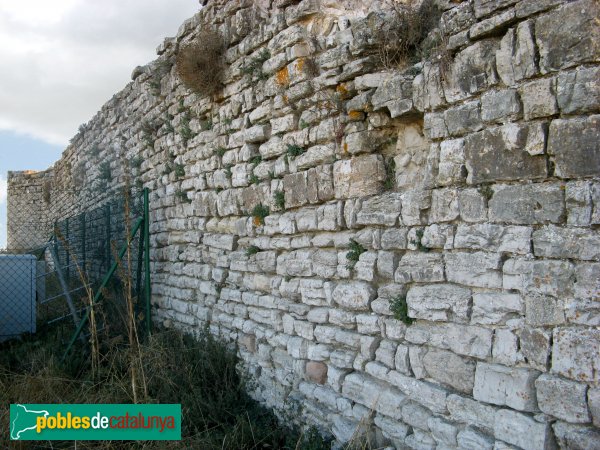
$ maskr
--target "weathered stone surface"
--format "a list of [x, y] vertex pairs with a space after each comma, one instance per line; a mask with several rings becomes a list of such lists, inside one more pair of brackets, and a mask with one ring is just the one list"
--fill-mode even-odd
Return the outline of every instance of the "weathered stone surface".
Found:
[[475, 0], [474, 5], [475, 17], [480, 18], [486, 16], [495, 11], [517, 3], [517, 0]]
[[600, 387], [590, 387], [587, 393], [589, 410], [591, 414], [594, 426], [598, 427], [600, 424]]
[[479, 362], [476, 369], [475, 376], [475, 383], [473, 393], [473, 397], [477, 400], [497, 405], [505, 405], [517, 410], [526, 411], [537, 411], [536, 394], [534, 383], [540, 372], [528, 369], [511, 368]]
[[497, 81], [494, 68], [494, 53], [498, 47], [498, 41], [491, 39], [487, 40], [479, 41], [463, 50], [455, 56], [444, 85], [444, 91], [446, 98], [449, 102], [455, 102], [469, 97], [485, 88], [495, 84]]
[[412, 400], [421, 404], [434, 412], [441, 413], [446, 413], [446, 403], [447, 391], [432, 384], [414, 379], [414, 378], [403, 375], [395, 371], [391, 371], [388, 375], [388, 381], [393, 385], [397, 387], [403, 392]]
[[547, 153], [554, 156], [555, 166], [555, 173], [558, 177], [565, 178], [596, 176], [600, 173], [600, 146], [598, 142], [600, 138], [600, 116], [594, 115], [586, 119], [554, 120], [550, 124]]
[[433, 439], [441, 445], [445, 444], [451, 446], [457, 445], [457, 441], [458, 427], [454, 424], [446, 420], [439, 417], [433, 417], [429, 418], [428, 423], [429, 428], [431, 432]]
[[392, 387], [376, 380], [368, 376], [357, 373], [352, 373], [345, 377], [342, 388], [342, 393], [348, 398], [376, 411], [384, 413], [393, 418], [398, 419], [402, 419], [402, 404], [406, 398], [405, 395]]
[[506, 10], [499, 14], [495, 15], [488, 19], [483, 20], [473, 25], [468, 32], [471, 39], [478, 39], [496, 33], [510, 24], [515, 21], [516, 15], [515, 10], [511, 8]]
[[456, 421], [471, 424], [487, 432], [493, 432], [495, 419], [495, 415], [497, 408], [478, 402], [472, 399], [453, 394], [448, 396], [447, 403], [451, 418]]
[[515, 89], [504, 89], [502, 90], [485, 92], [481, 98], [481, 117], [484, 122], [505, 122], [514, 120], [519, 118], [521, 114], [521, 104], [519, 99], [519, 95]]
[[550, 347], [551, 333], [543, 329], [538, 329], [526, 327], [520, 331], [520, 349], [530, 365], [534, 368], [545, 372], [547, 370], [550, 353]]
[[460, 249], [462, 248], [500, 252], [508, 252], [520, 254], [525, 254], [530, 253], [532, 228], [521, 226], [506, 226], [490, 224], [464, 225], [460, 224], [457, 228], [454, 240], [454, 248]]
[[502, 39], [500, 43], [500, 47], [496, 54], [496, 66], [500, 78], [507, 86], [511, 86], [520, 80], [534, 76], [538, 73], [536, 61], [536, 51], [534, 39], [533, 25], [533, 21], [523, 21], [516, 28], [510, 29]]
[[459, 216], [458, 199], [458, 190], [451, 188], [445, 189], [437, 189], [432, 192], [431, 204], [430, 223], [454, 221]]
[[483, 127], [481, 111], [481, 106], [479, 101], [473, 101], [448, 109], [444, 114], [444, 120], [448, 131], [451, 136], [460, 136], [471, 132], [480, 131]]
[[590, 422], [590, 416], [587, 405], [586, 396], [587, 386], [584, 384], [573, 382], [549, 375], [541, 375], [535, 382], [538, 404], [541, 411], [545, 413], [571, 423], [586, 423]]
[[468, 314], [471, 298], [471, 293], [469, 289], [453, 285], [445, 284], [436, 284], [438, 285], [415, 286], [408, 291], [406, 299], [408, 306], [408, 313], [409, 317], [434, 321], [444, 321], [451, 320], [465, 323], [468, 319]]
[[429, 282], [444, 281], [444, 268], [442, 255], [438, 253], [407, 252], [401, 259], [395, 274], [395, 281], [398, 283], [408, 283], [412, 281], [419, 282]]
[[529, 131], [529, 127], [525, 125], [510, 124], [495, 128], [489, 128], [481, 132], [469, 135], [465, 139], [465, 156], [468, 173], [467, 182], [473, 184], [491, 181], [527, 179], [538, 179], [546, 177], [547, 171], [545, 158], [530, 155], [526, 150]]
[[383, 188], [383, 182], [386, 177], [385, 167], [383, 163], [383, 158], [379, 155], [363, 155], [347, 160], [338, 161], [334, 163], [333, 174], [335, 198], [341, 199], [366, 196], [379, 193]]
[[459, 391], [465, 393], [470, 394], [473, 390], [475, 371], [475, 363], [465, 358], [458, 356], [451, 352], [443, 350], [431, 349], [423, 356], [423, 364], [426, 371], [430, 377]]
[[555, 446], [550, 423], [538, 423], [530, 417], [519, 412], [508, 410], [499, 410], [496, 414], [494, 429], [494, 434], [495, 438], [517, 446], [525, 450], [552, 450]]
[[592, 230], [588, 230], [576, 228], [562, 228], [550, 225], [537, 230], [533, 234], [533, 240], [534, 254], [538, 256], [556, 258], [568, 258], [584, 260], [600, 260], [600, 234]]
[[485, 200], [482, 194], [476, 189], [466, 189], [459, 192], [459, 208], [461, 219], [467, 222], [480, 222], [487, 219], [487, 209]]
[[440, 145], [440, 151], [438, 175], [436, 180], [437, 184], [443, 186], [458, 183], [464, 180], [466, 176], [464, 155], [464, 139], [455, 139], [453, 140], [445, 140]]
[[597, 61], [600, 57], [600, 29], [594, 19], [600, 15], [600, 6], [594, 0], [583, 0], [567, 4], [554, 11], [540, 16], [536, 21], [536, 39], [540, 57], [540, 70], [545, 73], [572, 66], [581, 63]]
[[370, 301], [376, 297], [376, 292], [370, 284], [365, 282], [353, 281], [355, 282], [346, 282], [338, 284], [333, 291], [332, 298], [338, 304], [343, 307], [354, 310], [368, 310]]
[[523, 113], [525, 121], [554, 115], [558, 112], [556, 97], [555, 78], [543, 78], [522, 85], [519, 89], [523, 106]]
[[517, 318], [524, 314], [525, 310], [523, 299], [519, 294], [513, 294], [505, 292], [499, 293], [494, 292], [492, 293], [477, 293], [473, 294], [473, 308], [471, 318], [471, 324], [478, 324], [486, 325], [497, 324], [501, 324], [512, 318]]
[[600, 359], [597, 357], [600, 352], [600, 330], [594, 329], [562, 328], [556, 328], [553, 334], [552, 360], [551, 371], [570, 379], [578, 381], [597, 382], [600, 380]]
[[457, 441], [459, 448], [466, 450], [492, 450], [494, 447], [494, 439], [491, 437], [486, 435], [479, 432], [475, 429], [468, 427], [467, 428], [459, 432], [457, 436]]
[[562, 422], [556, 422], [553, 426], [555, 435], [560, 448], [568, 449], [581, 450], [594, 449], [598, 448], [598, 442], [600, 442], [600, 432], [596, 429], [591, 429], [586, 427], [575, 425], [566, 424]]
[[372, 98], [373, 109], [376, 110], [386, 107], [390, 111], [392, 119], [413, 111], [412, 92], [412, 88], [413, 81], [412, 77], [400, 76], [394, 76], [384, 81], [376, 90]]
[[405, 339], [409, 342], [417, 344], [423, 344], [427, 343], [433, 346], [443, 349], [448, 349], [460, 355], [469, 356], [481, 359], [486, 359], [491, 355], [492, 339], [493, 332], [489, 329], [473, 326], [465, 326], [452, 323], [440, 324], [436, 324], [416, 323], [407, 328], [405, 335]]
[[557, 81], [557, 101], [561, 112], [568, 114], [594, 113], [600, 111], [600, 68], [596, 67], [590, 68], [579, 68], [575, 70], [566, 72], [560, 72]]
[[446, 269], [446, 274], [448, 281], [475, 287], [497, 288], [502, 286], [502, 276], [500, 272], [500, 255], [486, 252], [476, 252], [474, 253], [448, 253], [445, 255]]
[[369, 198], [363, 201], [361, 209], [357, 215], [357, 224], [362, 225], [381, 225], [392, 226], [396, 225], [399, 216], [400, 216], [402, 205], [401, 195], [397, 193], [387, 193], [375, 197]]
[[562, 221], [564, 216], [564, 192], [559, 185], [551, 184], [533, 184], [531, 185], [498, 185], [494, 187], [494, 193], [489, 202], [489, 217], [492, 222], [506, 222], [516, 224], [535, 224], [547, 222], [557, 223]]

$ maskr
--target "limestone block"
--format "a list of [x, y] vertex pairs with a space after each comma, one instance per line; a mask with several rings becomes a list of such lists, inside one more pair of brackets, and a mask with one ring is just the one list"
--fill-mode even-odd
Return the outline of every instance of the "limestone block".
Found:
[[493, 197], [489, 200], [489, 217], [492, 222], [505, 222], [515, 224], [535, 224], [547, 222], [558, 223], [562, 221], [565, 213], [564, 200], [564, 191], [557, 184], [533, 184], [529, 185], [495, 185]]
[[525, 120], [530, 120], [555, 115], [558, 111], [556, 96], [555, 78], [543, 78], [523, 84], [519, 89], [520, 96], [523, 103], [523, 115]]
[[547, 174], [546, 161], [544, 157], [531, 156], [526, 150], [530, 129], [528, 125], [511, 123], [497, 128], [488, 128], [480, 132], [465, 137], [465, 157], [468, 174], [467, 179], [468, 184], [477, 184], [483, 182], [506, 180], [533, 179], [545, 178]]
[[598, 176], [600, 172], [600, 147], [597, 143], [600, 139], [600, 115], [593, 115], [585, 119], [553, 120], [550, 125], [547, 153], [554, 156], [555, 166], [555, 174], [562, 178], [574, 178], [588, 176]]
[[506, 292], [495, 292], [485, 293], [479, 292], [473, 294], [473, 308], [471, 318], [471, 324], [477, 324], [488, 325], [505, 323], [509, 319], [522, 316], [525, 312], [525, 307], [522, 297], [518, 294], [514, 294]]
[[496, 363], [503, 364], [509, 366], [514, 366], [517, 362], [521, 362], [523, 359], [519, 351], [518, 339], [515, 333], [508, 329], [496, 329], [492, 351], [493, 361]]
[[475, 326], [468, 326], [451, 323], [435, 324], [421, 324], [417, 322], [408, 327], [405, 334], [405, 339], [409, 342], [417, 344], [422, 344], [427, 343], [438, 348], [450, 350], [460, 355], [469, 356], [481, 359], [486, 359], [491, 355], [492, 339], [493, 334], [491, 330]]
[[541, 228], [533, 233], [533, 241], [534, 253], [536, 256], [556, 258], [568, 258], [584, 260], [600, 260], [600, 234], [592, 230], [577, 228], [562, 228], [550, 225]]
[[342, 199], [357, 197], [362, 197], [379, 193], [383, 188], [383, 182], [386, 177], [385, 167], [383, 163], [383, 158], [379, 155], [362, 155], [346, 160], [335, 161], [333, 169], [333, 178], [335, 198]]
[[309, 202], [308, 195], [307, 197], [308, 190], [307, 171], [285, 175], [283, 182], [284, 186], [285, 204], [286, 208], [291, 208], [304, 205]]
[[452, 103], [465, 99], [488, 87], [497, 83], [494, 55], [499, 44], [497, 40], [490, 39], [477, 42], [456, 54], [449, 70], [444, 85], [444, 93], [447, 100]]
[[449, 249], [453, 248], [454, 230], [454, 226], [449, 224], [444, 224], [440, 225], [436, 224], [432, 224], [424, 229], [423, 235], [421, 239], [421, 244], [430, 249], [436, 248]]
[[559, 73], [557, 84], [557, 95], [558, 105], [562, 113], [571, 114], [593, 113], [600, 111], [600, 68], [596, 67], [590, 68], [581, 68], [571, 71]]
[[335, 148], [333, 145], [317, 145], [309, 148], [303, 153], [296, 158], [293, 162], [298, 170], [304, 170], [321, 164], [334, 162]]
[[560, 422], [556, 422], [553, 426], [555, 435], [560, 448], [571, 449], [596, 449], [600, 440], [600, 432], [596, 429], [586, 427], [578, 425], [573, 425]]
[[492, 450], [494, 447], [494, 439], [491, 437], [482, 433], [471, 427], [468, 427], [458, 433], [457, 437], [457, 441], [459, 448], [466, 450]]
[[523, 79], [532, 77], [538, 73], [536, 61], [536, 49], [534, 40], [533, 21], [523, 21], [515, 28], [511, 28], [501, 40], [499, 49], [496, 53], [496, 64], [499, 76], [506, 86], [512, 86], [517, 82]]
[[468, 311], [470, 306], [471, 296], [470, 290], [465, 288], [448, 284], [435, 284], [437, 285], [416, 286], [412, 287], [408, 292], [406, 299], [408, 306], [408, 313], [409, 317], [434, 321], [445, 321], [452, 320], [463, 323], [468, 321]]
[[487, 220], [487, 211], [486, 202], [482, 194], [476, 189], [466, 189], [459, 192], [459, 210], [461, 219], [467, 222], [479, 222]]
[[540, 16], [536, 21], [535, 27], [536, 31], [536, 39], [540, 57], [540, 70], [545, 73], [584, 63], [598, 61], [600, 57], [600, 29], [595, 21], [600, 15], [600, 5], [592, 0], [583, 0], [566, 4], [556, 10]]
[[589, 410], [591, 414], [593, 422], [593, 425], [597, 427], [600, 426], [600, 387], [590, 387], [587, 393], [588, 402]]
[[495, 419], [494, 432], [495, 438], [516, 446], [525, 450], [550, 450], [555, 448], [555, 445], [550, 424], [537, 422], [527, 415], [514, 411], [504, 409], [497, 411]]
[[447, 403], [451, 419], [460, 422], [471, 424], [487, 432], [492, 432], [494, 427], [496, 408], [474, 400], [454, 394], [448, 396]]
[[475, 374], [475, 383], [473, 393], [473, 397], [477, 400], [497, 405], [505, 405], [517, 410], [526, 411], [537, 411], [536, 394], [534, 383], [539, 373], [535, 370], [516, 368], [511, 368], [499, 365], [494, 365], [486, 363], [478, 362]]
[[431, 202], [430, 223], [448, 222], [454, 220], [459, 216], [458, 199], [458, 189], [446, 188], [444, 189], [437, 189], [433, 191]]
[[435, 450], [437, 447], [435, 439], [430, 434], [417, 429], [413, 429], [413, 433], [407, 436], [405, 440], [405, 445], [412, 449], [427, 450]]
[[515, 89], [502, 89], [504, 90], [491, 91], [484, 93], [481, 98], [481, 117], [484, 122], [505, 122], [519, 119], [522, 114], [521, 107], [521, 103], [519, 99], [519, 95]]
[[567, 224], [571, 226], [586, 226], [590, 225], [592, 212], [591, 183], [584, 181], [573, 181], [566, 184], [565, 198], [567, 211]]
[[597, 357], [600, 352], [600, 330], [594, 329], [558, 328], [554, 330], [553, 336], [552, 359], [551, 372], [556, 373], [570, 379], [578, 381], [597, 382], [600, 380], [600, 359]]
[[418, 189], [404, 191], [401, 196], [402, 200], [402, 223], [405, 225], [419, 225], [427, 222], [426, 211], [431, 205], [431, 191]]
[[585, 384], [573, 382], [549, 375], [543, 374], [535, 382], [537, 393], [537, 398], [540, 410], [545, 413], [571, 423], [586, 423], [590, 422], [590, 415], [588, 409], [586, 397], [587, 386]]
[[431, 411], [417, 403], [410, 401], [404, 404], [402, 409], [403, 415], [403, 421], [415, 428], [428, 431], [429, 430], [428, 423], [429, 418], [432, 417]]
[[446, 267], [446, 276], [449, 281], [476, 287], [498, 288], [502, 286], [502, 276], [499, 270], [501, 262], [499, 254], [483, 252], [477, 252], [473, 253], [448, 253], [445, 255]]
[[395, 365], [395, 356], [397, 347], [397, 343], [387, 340], [382, 340], [379, 345], [375, 353], [376, 360], [382, 363], [389, 368], [393, 369]]
[[353, 310], [368, 310], [371, 299], [372, 301], [376, 296], [376, 292], [369, 283], [356, 281], [348, 281], [337, 285], [334, 290], [332, 297], [335, 302], [341, 306]]
[[405, 375], [410, 375], [409, 349], [407, 345], [401, 344], [397, 346], [394, 362], [394, 366], [397, 371]]
[[442, 255], [438, 253], [407, 252], [400, 260], [395, 276], [396, 283], [423, 282], [431, 282], [444, 281], [444, 268]]
[[432, 436], [437, 442], [441, 444], [445, 444], [449, 446], [457, 446], [457, 435], [459, 430], [457, 426], [453, 423], [439, 417], [434, 416], [429, 418], [428, 423], [429, 428], [431, 432]]
[[413, 104], [412, 100], [413, 94], [413, 81], [412, 77], [402, 76], [394, 76], [385, 80], [376, 90], [371, 100], [375, 111], [386, 107], [390, 112], [392, 118], [398, 117], [407, 113], [413, 111]]
[[525, 254], [530, 253], [532, 228], [523, 226], [505, 226], [486, 223], [485, 224], [467, 225], [462, 224], [458, 225], [454, 241], [454, 248], [464, 248], [497, 252], [507, 252], [521, 254]]
[[453, 35], [467, 28], [475, 22], [473, 8], [471, 3], [460, 3], [454, 7], [443, 12], [441, 19], [441, 25], [446, 35]]
[[483, 127], [481, 112], [480, 100], [465, 103], [458, 106], [447, 109], [444, 114], [444, 121], [451, 136], [460, 136], [472, 132], [480, 131]]
[[475, 15], [478, 19], [482, 17], [486, 16], [495, 11], [517, 3], [517, 0], [475, 0], [474, 5], [474, 9]]
[[438, 175], [436, 181], [438, 185], [444, 186], [463, 182], [466, 177], [464, 153], [464, 139], [455, 139], [453, 140], [444, 140], [440, 145], [440, 154]]
[[435, 139], [444, 138], [448, 136], [448, 129], [445, 120], [445, 116], [443, 113], [433, 112], [427, 112], [424, 117], [424, 121], [423, 130], [425, 136], [430, 139]]
[[370, 409], [383, 413], [393, 418], [398, 419], [402, 419], [402, 405], [405, 400], [406, 396], [396, 389], [384, 383], [375, 380], [367, 375], [363, 375], [358, 373], [352, 373], [345, 377], [342, 388], [342, 392], [346, 397], [363, 405]]
[[426, 371], [430, 377], [459, 391], [469, 394], [473, 391], [475, 371], [475, 363], [472, 361], [445, 350], [431, 349], [423, 356], [423, 364]]
[[394, 273], [397, 267], [398, 263], [398, 256], [395, 252], [389, 251], [379, 251], [377, 255], [377, 274], [381, 277], [387, 279], [394, 279]]
[[408, 228], [391, 228], [383, 231], [381, 237], [381, 245], [382, 249], [387, 250], [397, 250], [406, 249], [407, 243], [407, 236]]
[[245, 143], [258, 143], [263, 142], [268, 140], [270, 136], [270, 125], [256, 125], [249, 128], [244, 131], [244, 139]]
[[386, 193], [384, 194], [369, 198], [363, 201], [361, 209], [357, 214], [357, 224], [362, 225], [376, 225], [395, 226], [400, 215], [402, 207], [402, 199], [400, 193]]
[[423, 346], [409, 346], [409, 357], [410, 367], [415, 378], [420, 379], [425, 378], [427, 375], [423, 362], [423, 358], [427, 351], [427, 347]]
[[[448, 394], [446, 390], [435, 385], [406, 376], [395, 371], [391, 371], [388, 375], [388, 381], [393, 385], [397, 387], [403, 392], [412, 400], [424, 406], [434, 412], [442, 414], [446, 412], [446, 398]], [[405, 420], [406, 422], [406, 416], [403, 416]]]
[[381, 429], [384, 435], [390, 439], [398, 441], [403, 442], [409, 431], [410, 427], [402, 422], [390, 418], [380, 414], [377, 414], [374, 419], [374, 423]]

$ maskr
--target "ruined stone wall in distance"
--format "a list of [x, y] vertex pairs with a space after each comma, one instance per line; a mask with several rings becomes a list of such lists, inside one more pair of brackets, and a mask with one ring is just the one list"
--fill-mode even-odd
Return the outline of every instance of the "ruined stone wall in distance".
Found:
[[[373, 37], [381, 2], [279, 1], [211, 2], [158, 49], [159, 59], [134, 71], [134, 80], [83, 127], [54, 169], [63, 171], [60, 180], [77, 192], [72, 203], [80, 207], [93, 198], [112, 195], [128, 183], [151, 188], [153, 297], [157, 322], [194, 333], [208, 326], [212, 333], [237, 344], [247, 372], [253, 377], [252, 395], [288, 419], [314, 425], [345, 443], [358, 430], [378, 443], [398, 448], [545, 449], [557, 444], [563, 448], [595, 448], [600, 440], [600, 296], [600, 44], [597, 1], [525, 0], [438, 2], [443, 10], [441, 21], [451, 58], [448, 68], [435, 59], [401, 70], [384, 70]], [[177, 45], [193, 39], [208, 22], [228, 35], [226, 86], [213, 100], [190, 92], [179, 82], [172, 64]]]

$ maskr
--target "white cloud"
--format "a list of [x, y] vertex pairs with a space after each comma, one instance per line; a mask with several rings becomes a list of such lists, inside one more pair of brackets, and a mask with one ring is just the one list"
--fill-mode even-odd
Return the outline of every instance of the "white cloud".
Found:
[[7, 180], [5, 179], [0, 175], [0, 205], [2, 205], [6, 202], [7, 196]]
[[155, 58], [155, 49], [165, 37], [175, 34], [180, 24], [199, 9], [198, 1], [192, 0], [104, 0], [100, 2], [89, 0], [0, 0], [0, 58], [3, 68], [0, 72], [0, 128], [30, 135], [54, 144], [65, 145], [81, 123], [87, 122], [111, 96], [126, 85], [135, 66], [145, 64]]

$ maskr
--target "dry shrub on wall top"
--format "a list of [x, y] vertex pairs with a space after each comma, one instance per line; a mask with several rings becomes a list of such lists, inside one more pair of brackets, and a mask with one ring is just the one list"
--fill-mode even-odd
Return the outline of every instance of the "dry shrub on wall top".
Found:
[[428, 57], [429, 49], [422, 48], [430, 32], [438, 26], [442, 14], [433, 0], [414, 1], [386, 0], [385, 4], [391, 12], [391, 20], [386, 20], [383, 25], [375, 30], [375, 39], [379, 56], [384, 67], [388, 69], [394, 69], [404, 66], [412, 60], [420, 59]]
[[199, 94], [205, 96], [209, 96], [215, 94], [222, 86], [225, 67], [224, 55], [226, 48], [225, 40], [219, 32], [211, 28], [207, 28], [199, 33], [195, 40], [181, 45], [176, 56], [176, 66], [178, 75], [186, 87]]

